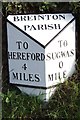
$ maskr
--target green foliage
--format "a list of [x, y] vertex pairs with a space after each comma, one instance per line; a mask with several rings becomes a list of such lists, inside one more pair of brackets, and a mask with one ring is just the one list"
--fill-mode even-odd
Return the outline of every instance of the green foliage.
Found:
[[10, 87], [9, 84], [6, 84], [6, 87], [3, 93], [0, 94], [0, 95], [2, 98], [2, 103], [3, 103], [2, 107], [3, 119], [14, 119], [12, 120], [19, 119], [24, 119], [31, 120], [48, 119], [52, 120], [57, 119], [72, 119], [79, 120], [80, 118], [80, 84], [79, 80], [80, 70], [80, 66], [79, 62], [77, 66], [76, 64], [76, 73], [66, 81], [64, 83], [57, 86], [57, 89], [55, 93], [50, 99], [47, 103], [41, 100], [42, 95], [36, 96], [28, 95], [20, 92], [17, 88], [16, 90], [15, 87]]
[[62, 2], [12, 2], [14, 3], [10, 2], [5, 2], [7, 3], [3, 3], [3, 13], [4, 15], [11, 14], [19, 14], [24, 13], [22, 14], [31, 13], [46, 13], [61, 12], [66, 12], [64, 11], [69, 12], [70, 12], [70, 11], [74, 13], [75, 13], [79, 12], [80, 14], [80, 2], [71, 2], [73, 3], [69, 2], [71, 3], [67, 2], [62, 3], [64, 2], [60, 3]]
[[77, 77], [75, 76], [77, 75], [73, 75], [68, 81], [66, 81], [58, 86], [56, 91], [54, 95], [52, 95], [52, 96], [48, 102], [46, 103], [42, 101], [41, 101], [40, 97], [42, 96], [34, 96], [25, 94], [17, 91], [17, 89], [15, 90], [13, 86], [13, 89], [11, 89], [8, 88], [6, 92], [2, 94], [1, 95], [3, 99], [3, 108], [2, 112], [3, 114], [3, 118], [8, 118], [13, 119], [17, 118], [22, 119], [29, 119], [33, 120], [35, 117], [35, 120], [44, 119], [48, 118], [48, 119], [52, 120], [57, 119], [78, 119], [76, 120], [80, 119], [80, 88], [80, 84], [79, 82], [74, 80], [73, 78]]
[[[76, 83], [73, 81], [66, 81], [62, 86], [61, 84], [55, 94], [55, 96], [53, 96], [49, 103], [50, 104], [49, 107], [51, 111], [50, 110], [49, 115], [50, 119], [53, 115], [55, 118], [62, 118], [66, 119], [64, 118], [69, 119], [77, 119], [77, 116], [76, 115], [78, 111], [78, 109], [80, 106], [77, 105], [76, 102], [78, 98], [79, 92], [78, 83], [74, 84]], [[54, 111], [53, 109], [54, 106]]]
[[71, 8], [73, 11], [73, 12], [77, 12], [75, 13], [79, 12], [80, 14], [80, 2], [72, 2], [71, 4], [70, 2]]
[[37, 97], [35, 96], [29, 96], [25, 94], [22, 93], [18, 94], [17, 95], [17, 91], [10, 91], [9, 88], [6, 94], [3, 94], [3, 111], [2, 112], [4, 117], [2, 118], [28, 118], [26, 117], [30, 118], [28, 117], [37, 115], [36, 112], [38, 111], [39, 113], [39, 108], [41, 111], [40, 107], [41, 109], [41, 103], [42, 103], [38, 96]]

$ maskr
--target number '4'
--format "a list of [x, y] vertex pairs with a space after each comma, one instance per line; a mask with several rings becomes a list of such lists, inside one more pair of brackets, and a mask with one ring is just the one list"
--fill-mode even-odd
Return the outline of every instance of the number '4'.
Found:
[[27, 64], [25, 64], [21, 67], [25, 70], [27, 70]]

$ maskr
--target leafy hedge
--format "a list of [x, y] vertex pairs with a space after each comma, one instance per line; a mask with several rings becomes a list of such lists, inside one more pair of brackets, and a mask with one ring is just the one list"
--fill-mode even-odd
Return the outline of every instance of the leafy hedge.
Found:
[[13, 2], [15, 3], [9, 2], [5, 2], [7, 3], [3, 3], [3, 13], [4, 15], [9, 14], [19, 14], [24, 13], [22, 14], [27, 13], [46, 13], [61, 12], [70, 12], [70, 11], [74, 13], [80, 13], [80, 2], [71, 2], [73, 3], [69, 2], [71, 3], [67, 2], [62, 2], [64, 3], [58, 2], [15, 2], [17, 3]]

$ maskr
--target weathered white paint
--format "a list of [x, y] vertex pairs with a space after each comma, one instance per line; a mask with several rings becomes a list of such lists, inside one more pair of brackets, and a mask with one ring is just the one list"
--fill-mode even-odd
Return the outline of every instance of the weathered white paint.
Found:
[[[37, 15], [9, 15], [7, 19], [8, 19], [7, 25], [8, 45], [8, 57], [9, 67], [10, 83], [15, 84], [24, 92], [30, 94], [30, 93], [38, 95], [39, 93], [43, 93], [45, 94], [44, 99], [48, 100], [50, 96], [54, 93], [56, 87], [48, 88], [63, 82], [74, 73], [75, 69], [75, 61], [76, 57], [75, 46], [75, 19], [71, 22], [70, 21], [74, 18], [72, 14], [68, 13], [65, 14], [41, 14], [45, 17], [42, 18]], [[34, 27], [30, 27], [33, 25], [34, 26], [38, 26], [38, 30], [37, 31], [37, 27], [35, 31]], [[53, 25], [54, 23], [58, 26], [54, 26], [55, 29], [49, 25]], [[26, 24], [28, 27], [25, 31], [24, 27]], [[27, 85], [27, 87], [20, 86], [20, 88], [18, 85]], [[43, 26], [40, 28], [39, 24]], [[33, 88], [29, 88], [30, 86], [33, 87]], [[42, 89], [42, 88], [46, 88], [47, 89]], [[52, 41], [50, 40], [54, 38]], [[34, 88], [35, 87], [39, 87], [38, 88]], [[69, 21], [70, 23], [68, 26]]]
[[[13, 15], [9, 15], [7, 19], [12, 22], [12, 23], [18, 27], [26, 33], [28, 34], [41, 43], [41, 44], [46, 45], [56, 34], [68, 24], [74, 17], [73, 18], [72, 14], [70, 14], [41, 14], [45, 16], [48, 15], [50, 16], [55, 15], [53, 16], [57, 15], [58, 17], [59, 18], [59, 15], [60, 15], [64, 16], [65, 15], [65, 18], [66, 19], [60, 18], [62, 19], [58, 19], [56, 20], [56, 16], [55, 19], [48, 19], [50, 20], [44, 19], [45, 20], [41, 19], [39, 21], [36, 17], [37, 20], [34, 20], [33, 17], [34, 16], [38, 17], [39, 16], [34, 14], [32, 15]], [[36, 26], [37, 29], [37, 25], [45, 25], [43, 24], [49, 25], [53, 24], [53, 27], [55, 23], [56, 25], [60, 24], [61, 28], [61, 29], [57, 29], [47, 30], [41, 30], [43, 29], [39, 30], [33, 30], [35, 29], [32, 30], [26, 29], [26, 32], [24, 29], [24, 25], [29, 25], [29, 26], [33, 25]], [[29, 16], [30, 16], [31, 19], [29, 20], [23, 21], [25, 20], [22, 21], [20, 20], [21, 16], [24, 18], [24, 16], [28, 17]], [[20, 21], [14, 21], [14, 17], [18, 18]], [[52, 18], [51, 16], [50, 18]]]

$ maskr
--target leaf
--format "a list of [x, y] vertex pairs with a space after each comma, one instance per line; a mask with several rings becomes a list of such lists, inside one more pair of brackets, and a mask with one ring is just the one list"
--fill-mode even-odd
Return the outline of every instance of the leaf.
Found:
[[8, 97], [6, 99], [6, 103], [9, 103], [10, 101]]
[[0, 93], [0, 97], [4, 98], [5, 95], [1, 92]]

